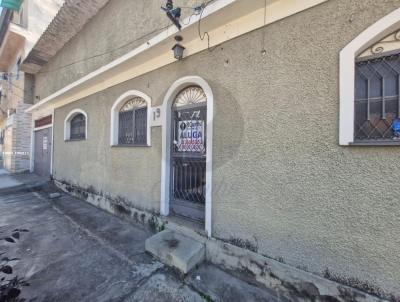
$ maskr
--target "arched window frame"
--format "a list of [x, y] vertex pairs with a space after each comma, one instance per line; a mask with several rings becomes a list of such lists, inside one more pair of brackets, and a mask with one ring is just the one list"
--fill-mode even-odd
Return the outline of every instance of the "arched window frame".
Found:
[[356, 58], [366, 50], [367, 48], [376, 43], [400, 28], [400, 8], [399, 8], [381, 19], [365, 30], [345, 47], [340, 54], [340, 108], [339, 139], [339, 144], [345, 146], [350, 145], [354, 143], [354, 118], [355, 110], [354, 106], [355, 100], [355, 66]]
[[87, 140], [88, 138], [88, 116], [86, 112], [81, 109], [74, 109], [69, 113], [65, 119], [64, 124], [64, 140], [66, 141], [70, 141], [71, 139], [71, 121], [73, 118], [79, 114], [83, 114], [85, 118], [85, 138], [80, 140]]
[[[118, 140], [119, 134], [119, 114], [120, 110], [125, 104], [129, 100], [135, 97], [139, 97], [143, 99], [146, 103], [147, 109], [147, 142], [145, 146], [151, 146], [151, 98], [147, 95], [142, 92], [135, 90], [131, 90], [126, 92], [117, 99], [114, 103], [111, 109], [111, 122], [110, 145], [113, 146], [119, 146]], [[132, 147], [139, 146], [133, 144]], [[122, 145], [125, 146], [127, 145]]]

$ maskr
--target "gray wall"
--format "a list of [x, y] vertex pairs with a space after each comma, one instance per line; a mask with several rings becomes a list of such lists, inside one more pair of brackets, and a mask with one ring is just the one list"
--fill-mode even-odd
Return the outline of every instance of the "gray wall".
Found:
[[[324, 4], [228, 42], [212, 52], [206, 51], [56, 110], [55, 121], [55, 177], [85, 186], [92, 185], [102, 191], [127, 197], [136, 206], [159, 211], [161, 156], [161, 128], [152, 128], [152, 148], [110, 148], [109, 143], [111, 105], [118, 96], [130, 89], [139, 89], [153, 98], [153, 106], [160, 105], [167, 90], [174, 81], [182, 76], [195, 75], [203, 77], [212, 87], [215, 98], [213, 178], [213, 236], [226, 239], [233, 237], [251, 241], [258, 246], [259, 252], [320, 274], [327, 268], [332, 272], [342, 276], [359, 278], [394, 292], [400, 292], [400, 204], [400, 172], [398, 147], [342, 147], [338, 145], [339, 100], [339, 51], [366, 27], [400, 6], [400, 0], [366, 1], [331, 0]], [[63, 120], [73, 107], [85, 109], [89, 116], [89, 139], [84, 142], [63, 143]], [[105, 21], [102, 13], [88, 27], [100, 26]], [[78, 40], [90, 46], [90, 40], [85, 32]], [[46, 92], [44, 79], [39, 77], [38, 88]], [[51, 87], [65, 85], [55, 79], [49, 79]], [[266, 56], [261, 55], [263, 35], [265, 39]], [[62, 62], [66, 55], [63, 51], [54, 61]], [[96, 39], [106, 41], [98, 32]]]
[[[37, 76], [37, 88], [35, 95], [42, 99], [96, 69], [108, 63], [144, 43], [152, 37], [161, 32], [167, 26], [172, 24], [161, 10], [161, 5], [165, 6], [165, 0], [110, 0], [108, 4], [97, 14], [94, 20], [85, 25], [79, 34], [70, 40], [58, 54], [43, 68]], [[192, 0], [175, 0], [173, 4], [177, 6], [190, 7], [197, 5], [204, 1]], [[184, 18], [193, 12], [185, 8], [181, 11]]]

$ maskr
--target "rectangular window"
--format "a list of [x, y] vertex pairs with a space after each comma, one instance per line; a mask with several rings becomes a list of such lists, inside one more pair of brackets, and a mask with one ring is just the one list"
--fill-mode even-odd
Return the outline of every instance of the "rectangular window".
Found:
[[400, 79], [400, 55], [393, 55], [384, 57], [361, 61], [356, 63], [355, 96], [355, 135], [355, 142], [359, 141], [366, 142], [370, 141], [372, 142], [400, 140], [400, 129], [397, 129], [400, 124], [400, 105], [399, 87]]

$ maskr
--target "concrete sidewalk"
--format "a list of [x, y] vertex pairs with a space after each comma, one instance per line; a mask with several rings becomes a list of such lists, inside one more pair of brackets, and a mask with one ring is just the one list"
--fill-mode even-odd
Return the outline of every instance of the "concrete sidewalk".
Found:
[[55, 187], [47, 186], [39, 192], [17, 191], [12, 194], [0, 195], [0, 238], [13, 238], [14, 243], [0, 239], [0, 256], [19, 259], [10, 263], [14, 271], [12, 276], [23, 277], [30, 285], [22, 288], [20, 298], [24, 298], [28, 301], [56, 301], [61, 302], [74, 301], [119, 301], [123, 302], [138, 301], [152, 302], [163, 301], [227, 301], [231, 302], [272, 301], [280, 301], [272, 291], [257, 286], [209, 264], [203, 264], [186, 276], [181, 276], [146, 254], [144, 244], [145, 240], [153, 234], [147, 225], [135, 224], [128, 222], [94, 207], [87, 203], [65, 194], [56, 199], [48, 199], [48, 194], [55, 191]]
[[12, 193], [14, 191], [24, 189], [33, 189], [44, 185], [48, 183], [50, 179], [42, 177], [32, 173], [10, 173], [4, 169], [0, 167], [0, 194]]

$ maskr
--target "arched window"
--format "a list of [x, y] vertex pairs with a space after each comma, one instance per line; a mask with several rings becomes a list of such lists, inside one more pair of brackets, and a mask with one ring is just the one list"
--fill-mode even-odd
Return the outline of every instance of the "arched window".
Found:
[[86, 140], [87, 138], [87, 115], [84, 111], [79, 109], [75, 109], [69, 113], [65, 120], [64, 131], [64, 138], [66, 141], [73, 140]]
[[119, 118], [118, 145], [145, 145], [147, 142], [147, 106], [146, 102], [143, 98], [135, 97], [127, 101], [126, 101], [119, 111]]
[[80, 113], [79, 113], [71, 119], [70, 126], [70, 139], [73, 140], [82, 140], [86, 138], [86, 119], [84, 115]]
[[151, 100], [147, 95], [135, 90], [127, 92], [117, 99], [111, 110], [111, 146], [150, 146], [150, 114]]
[[352, 41], [341, 51], [340, 58], [340, 127], [339, 144], [344, 145], [400, 145], [400, 8], [384, 17], [369, 27]]

